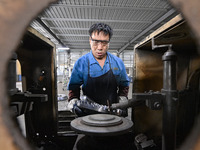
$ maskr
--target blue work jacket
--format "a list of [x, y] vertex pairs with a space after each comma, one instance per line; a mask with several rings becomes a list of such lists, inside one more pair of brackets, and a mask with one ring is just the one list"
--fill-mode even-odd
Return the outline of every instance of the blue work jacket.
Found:
[[125, 67], [123, 62], [120, 58], [116, 56], [111, 54], [112, 53], [107, 52], [107, 57], [104, 64], [103, 68], [100, 66], [98, 62], [94, 57], [92, 53], [92, 51], [89, 52], [78, 59], [74, 65], [68, 86], [68, 90], [73, 90], [79, 88], [82, 84], [82, 88], [84, 88], [85, 87], [87, 83], [88, 73], [88, 62], [90, 66], [90, 76], [93, 77], [97, 77], [102, 75], [108, 72], [110, 69], [108, 57], [110, 58], [110, 62], [112, 70], [117, 82], [118, 86], [129, 86], [129, 79], [127, 75]]

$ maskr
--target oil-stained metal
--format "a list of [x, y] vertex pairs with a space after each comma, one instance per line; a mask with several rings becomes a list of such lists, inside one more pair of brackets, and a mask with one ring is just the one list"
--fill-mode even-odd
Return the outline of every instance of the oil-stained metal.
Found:
[[[52, 0], [46, 0], [42, 1], [38, 0], [20, 1], [6, 0], [2, 0], [1, 2], [0, 17], [1, 15], [0, 24], [0, 55], [0, 65], [1, 63], [0, 72], [0, 82], [1, 80], [0, 89], [1, 89], [0, 94], [0, 134], [1, 132], [0, 141], [0, 149], [6, 149], [13, 150], [24, 149], [29, 150], [30, 148], [21, 135], [18, 129], [13, 122], [10, 115], [8, 105], [8, 99], [6, 94], [5, 73], [6, 63], [10, 56], [10, 52], [14, 50], [25, 28], [34, 16], [40, 12], [42, 8], [46, 7], [49, 2], [52, 2]], [[195, 35], [200, 44], [200, 25], [199, 27], [200, 21], [199, 17], [200, 11], [200, 5], [199, 0], [191, 0], [188, 4], [188, 0], [171, 0], [175, 7], [179, 9], [185, 17], [189, 23], [192, 28]], [[190, 138], [181, 149], [187, 150], [189, 149], [200, 150], [200, 145], [199, 143], [200, 139], [200, 126], [198, 121], [195, 127]], [[9, 11], [9, 15], [8, 13], [7, 9]], [[13, 29], [13, 24], [15, 26]]]
[[157, 91], [158, 92], [148, 91], [150, 92], [142, 93], [133, 93], [132, 95], [132, 99], [127, 100], [129, 101], [124, 101], [119, 103], [115, 103], [111, 105], [111, 108], [114, 109], [122, 109], [130, 107], [138, 106], [139, 105], [146, 104], [146, 106], [153, 110], [158, 110], [162, 108], [162, 103], [165, 98], [165, 94]]
[[154, 92], [144, 93], [133, 93], [133, 99], [128, 102], [126, 102], [122, 104], [113, 104], [112, 107], [116, 108], [120, 108], [125, 107], [125, 108], [129, 107], [134, 106], [134, 103], [138, 101], [146, 101], [147, 106], [151, 109], [161, 109], [161, 104], [163, 104], [163, 124], [162, 145], [162, 149], [165, 150], [174, 150], [176, 147], [176, 124], [177, 116], [176, 118], [177, 112], [177, 108], [178, 96], [177, 98], [178, 92], [176, 86], [176, 61], [177, 57], [175, 52], [171, 50], [171, 45], [164, 45], [163, 47], [167, 46], [169, 49], [168, 51], [164, 53], [162, 59], [164, 63], [163, 74], [163, 87], [162, 92], [158, 92], [152, 93]]
[[[196, 38], [198, 44], [198, 48], [200, 45], [200, 25], [199, 27], [200, 21], [199, 15], [200, 13], [200, 5], [199, 0], [191, 0], [188, 4], [188, 1], [186, 0], [170, 0], [170, 1], [178, 11], [182, 12], [181, 13], [184, 17], [189, 25], [192, 29], [193, 33], [192, 33]], [[200, 53], [200, 49], [198, 49], [199, 55]]]
[[175, 150], [176, 148], [176, 130], [177, 114], [178, 94], [176, 83], [176, 64], [177, 56], [175, 52], [170, 49], [163, 55], [162, 59], [164, 63], [163, 76], [163, 87], [162, 92], [165, 93], [166, 97], [166, 98], [163, 102], [163, 125], [162, 144], [162, 150]]
[[[6, 94], [7, 92], [5, 77], [6, 77], [6, 71], [7, 63], [11, 55], [11, 52], [15, 50], [23, 34], [25, 29], [33, 18], [38, 15], [41, 10], [48, 6], [49, 3], [55, 0], [46, 0], [42, 1], [38, 0], [20, 1], [5, 0], [1, 0], [0, 11], [0, 82], [1, 80], [0, 89], [0, 134], [1, 132], [0, 141], [0, 149], [4, 149], [15, 150], [23, 149], [30, 150], [32, 146], [30, 146], [22, 135], [18, 127], [13, 120], [10, 111], [8, 98]], [[9, 14], [8, 12], [9, 9]]]

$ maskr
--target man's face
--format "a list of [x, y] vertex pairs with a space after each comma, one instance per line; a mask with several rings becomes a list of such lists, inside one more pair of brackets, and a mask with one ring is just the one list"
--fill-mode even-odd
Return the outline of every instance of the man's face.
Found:
[[93, 54], [96, 59], [102, 59], [106, 57], [106, 53], [108, 49], [109, 45], [109, 34], [107, 35], [104, 34], [104, 32], [100, 32], [98, 35], [98, 32], [93, 32], [90, 38], [90, 44], [92, 51]]

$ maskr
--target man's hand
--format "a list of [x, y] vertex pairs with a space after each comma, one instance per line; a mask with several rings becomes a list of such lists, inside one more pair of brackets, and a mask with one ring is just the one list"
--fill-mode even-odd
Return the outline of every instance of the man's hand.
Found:
[[87, 115], [77, 106], [77, 102], [80, 101], [76, 98], [75, 98], [71, 100], [70, 100], [67, 106], [67, 109], [78, 116], [79, 117]]
[[120, 96], [118, 97], [119, 103], [122, 102], [128, 101], [127, 97], [125, 96]]
[[[125, 96], [119, 96], [118, 99], [119, 99], [119, 103], [123, 103], [128, 101], [127, 97]], [[122, 109], [121, 116], [126, 117], [128, 116], [128, 112], [127, 108], [123, 108], [125, 109]]]

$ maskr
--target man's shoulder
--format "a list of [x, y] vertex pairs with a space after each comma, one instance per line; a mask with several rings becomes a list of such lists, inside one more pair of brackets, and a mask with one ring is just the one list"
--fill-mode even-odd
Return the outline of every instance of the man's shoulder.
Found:
[[122, 62], [121, 58], [117, 57], [116, 55], [112, 54], [109, 52], [108, 51], [108, 55], [111, 59], [111, 61], [116, 61], [114, 62], [122, 63]]
[[88, 61], [89, 55], [89, 53], [86, 54], [80, 57], [80, 58], [76, 61], [82, 63], [86, 61]]

